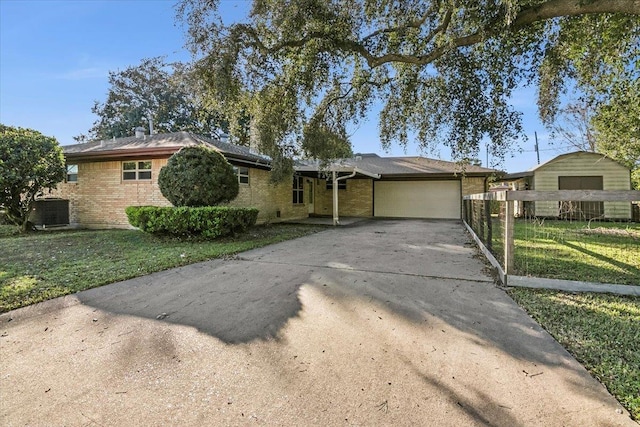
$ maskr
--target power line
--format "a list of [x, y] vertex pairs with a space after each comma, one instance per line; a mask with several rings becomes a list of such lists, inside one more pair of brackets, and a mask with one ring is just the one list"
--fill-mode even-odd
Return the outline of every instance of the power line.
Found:
[[562, 147], [557, 147], [544, 149], [540, 149], [536, 150], [537, 149], [529, 150], [522, 150], [522, 152], [527, 152], [546, 151], [559, 151], [571, 149], [576, 149], [579, 147], [571, 146], [566, 146]]

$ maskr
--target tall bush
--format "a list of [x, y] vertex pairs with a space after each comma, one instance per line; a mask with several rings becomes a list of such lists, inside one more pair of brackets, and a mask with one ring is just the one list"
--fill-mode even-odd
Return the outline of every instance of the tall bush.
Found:
[[18, 226], [22, 232], [29, 231], [29, 217], [36, 199], [43, 191], [55, 188], [58, 182], [63, 181], [66, 171], [63, 153], [55, 138], [46, 136], [35, 130], [17, 127], [13, 127], [0, 124], [0, 208], [4, 209], [7, 220]]
[[158, 182], [162, 194], [176, 207], [186, 206], [190, 207], [213, 206], [231, 201], [237, 196], [239, 189], [238, 180], [233, 168], [221, 154], [203, 146], [194, 146], [183, 148], [172, 156], [159, 173]]

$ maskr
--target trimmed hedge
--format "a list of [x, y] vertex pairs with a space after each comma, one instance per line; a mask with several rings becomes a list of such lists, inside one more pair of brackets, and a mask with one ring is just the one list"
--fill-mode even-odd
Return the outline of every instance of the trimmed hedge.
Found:
[[197, 235], [208, 238], [214, 238], [228, 235], [243, 231], [256, 223], [258, 213], [258, 209], [252, 208], [223, 207], [219, 206], [193, 207], [165, 207], [143, 206], [129, 206], [125, 210], [130, 224], [146, 232], [162, 234], [183, 235]]

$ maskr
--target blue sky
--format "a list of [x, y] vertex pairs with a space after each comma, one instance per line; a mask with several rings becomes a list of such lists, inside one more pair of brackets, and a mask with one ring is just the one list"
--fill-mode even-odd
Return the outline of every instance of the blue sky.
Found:
[[[62, 146], [74, 143], [73, 136], [87, 132], [97, 118], [90, 112], [95, 101], [104, 101], [108, 90], [108, 72], [139, 64], [142, 59], [163, 55], [170, 61], [189, 61], [190, 55], [184, 47], [184, 30], [175, 21], [174, 0], [114, 0], [108, 1], [86, 0], [0, 0], [0, 124], [32, 128], [57, 139]], [[534, 132], [538, 132], [542, 162], [561, 153], [549, 145], [547, 132], [537, 119], [534, 89], [526, 88], [517, 92], [513, 100], [515, 106], [524, 113], [524, 129], [529, 138], [521, 153], [507, 156], [501, 168], [510, 172], [525, 170], [535, 165]], [[381, 149], [377, 135], [377, 118], [374, 112], [368, 121], [357, 129], [352, 137], [355, 152], [376, 152], [382, 155], [422, 155], [449, 160], [449, 150], [444, 146], [436, 153], [422, 151], [415, 145], [410, 145], [405, 149], [395, 145], [388, 153]], [[248, 5], [242, 1], [221, 0], [221, 9], [225, 22], [241, 18]], [[484, 151], [479, 156], [483, 163], [487, 160]]]

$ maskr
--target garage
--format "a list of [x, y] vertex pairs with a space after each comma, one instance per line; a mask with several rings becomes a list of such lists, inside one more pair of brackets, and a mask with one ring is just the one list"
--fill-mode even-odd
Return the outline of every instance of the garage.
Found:
[[374, 186], [374, 216], [379, 217], [433, 218], [444, 219], [459, 219], [461, 210], [461, 180], [434, 180], [432, 181], [375, 181]]

